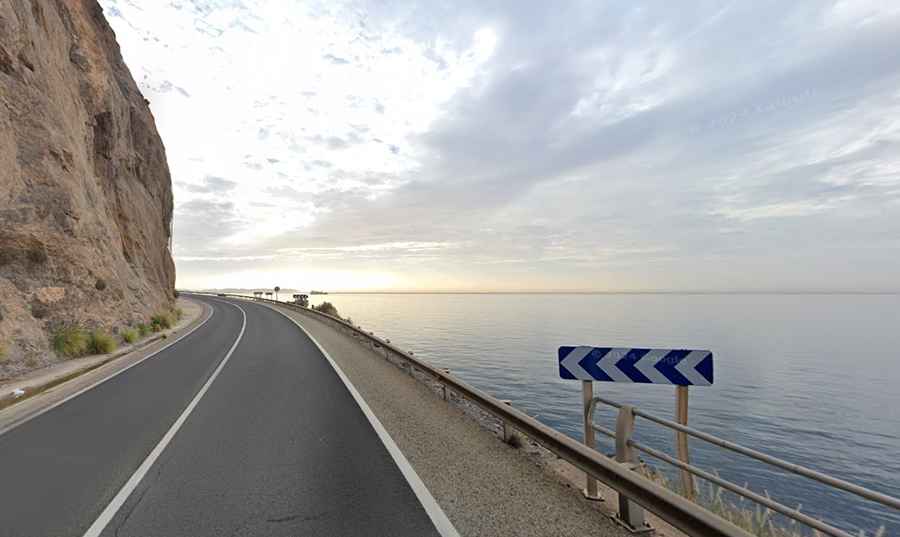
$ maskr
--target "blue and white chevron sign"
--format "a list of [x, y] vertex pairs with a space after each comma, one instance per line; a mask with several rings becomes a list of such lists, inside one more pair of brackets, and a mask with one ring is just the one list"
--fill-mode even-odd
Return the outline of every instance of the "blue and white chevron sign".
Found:
[[713, 354], [706, 350], [685, 350], [630, 348], [610, 348], [583, 346], [561, 346], [558, 352], [560, 378], [575, 380], [591, 380], [611, 382], [645, 383], [689, 386], [693, 385], [706, 386], [713, 384]]

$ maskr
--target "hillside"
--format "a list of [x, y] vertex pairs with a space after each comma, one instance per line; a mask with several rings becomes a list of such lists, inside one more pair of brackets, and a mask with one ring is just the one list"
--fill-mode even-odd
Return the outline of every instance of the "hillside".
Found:
[[0, 348], [0, 379], [59, 360], [49, 344], [54, 331], [71, 324], [114, 332], [131, 323], [146, 320], [154, 312], [172, 306], [175, 272], [169, 249], [173, 205], [170, 176], [163, 146], [147, 103], [123, 61], [114, 34], [94, 0], [15, 0], [0, 2]]

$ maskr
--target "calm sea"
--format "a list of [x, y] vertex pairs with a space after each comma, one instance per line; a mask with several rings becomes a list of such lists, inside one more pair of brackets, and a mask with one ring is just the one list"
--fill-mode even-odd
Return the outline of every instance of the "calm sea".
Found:
[[[329, 299], [346, 316], [433, 364], [451, 369], [453, 373], [575, 438], [580, 438], [580, 384], [558, 379], [556, 349], [561, 345], [664, 347], [711, 349], [715, 354], [716, 384], [690, 390], [690, 424], [718, 436], [897, 497], [900, 491], [900, 295], [723, 295], [629, 294], [614, 295], [480, 294], [342, 294], [311, 297], [313, 304]], [[796, 476], [787, 476], [743, 457], [691, 441], [692, 461], [733, 481], [770, 494], [778, 500], [847, 529], [871, 532], [884, 524], [888, 535], [900, 534], [900, 514]], [[673, 413], [673, 387], [596, 383], [595, 392], [670, 418]], [[671, 448], [672, 433], [639, 419], [637, 436], [653, 446]], [[599, 413], [598, 421], [613, 427], [613, 413]]]

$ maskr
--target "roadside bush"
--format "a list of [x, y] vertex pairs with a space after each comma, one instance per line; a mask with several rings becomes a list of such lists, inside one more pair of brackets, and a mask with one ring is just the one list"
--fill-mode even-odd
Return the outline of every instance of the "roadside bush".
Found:
[[163, 330], [171, 328], [175, 323], [173, 313], [163, 312], [155, 315], [151, 318], [151, 328], [153, 332], [159, 332]]
[[337, 308], [331, 303], [326, 301], [312, 308], [317, 311], [339, 318], [340, 318]]
[[151, 332], [151, 328], [145, 323], [139, 323], [136, 325], [136, 329], [138, 333], [141, 338], [145, 337]]
[[107, 354], [116, 350], [117, 344], [113, 337], [100, 330], [95, 330], [90, 333], [89, 344], [89, 350], [91, 354]]
[[125, 342], [131, 344], [138, 340], [138, 331], [132, 328], [126, 328], [121, 333], [122, 337]]
[[53, 347], [56, 352], [61, 355], [68, 358], [75, 358], [85, 355], [89, 349], [90, 340], [89, 335], [79, 328], [75, 327], [64, 327], [57, 331], [53, 337]]
[[177, 307], [173, 310], [174, 315], [177, 320], [181, 320], [183, 318], [184, 314], [184, 313], [182, 309], [183, 308]]

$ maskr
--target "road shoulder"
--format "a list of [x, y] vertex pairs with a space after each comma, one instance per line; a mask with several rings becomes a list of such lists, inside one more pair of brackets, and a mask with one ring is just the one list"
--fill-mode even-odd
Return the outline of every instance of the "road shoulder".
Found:
[[518, 536], [538, 536], [627, 535], [622, 529], [565, 483], [537, 464], [521, 450], [504, 443], [457, 406], [447, 404], [428, 386], [415, 380], [375, 352], [317, 320], [287, 308], [279, 309], [299, 322], [325, 349], [358, 390], [457, 529], [463, 535]]
[[[0, 431], [1, 435], [107, 380], [165, 349], [204, 324], [212, 314], [211, 307], [198, 301], [183, 298], [178, 301], [186, 314], [174, 327], [108, 355], [95, 356], [63, 362], [0, 385]], [[7, 401], [17, 389], [25, 392], [27, 396], [13, 402]]]

